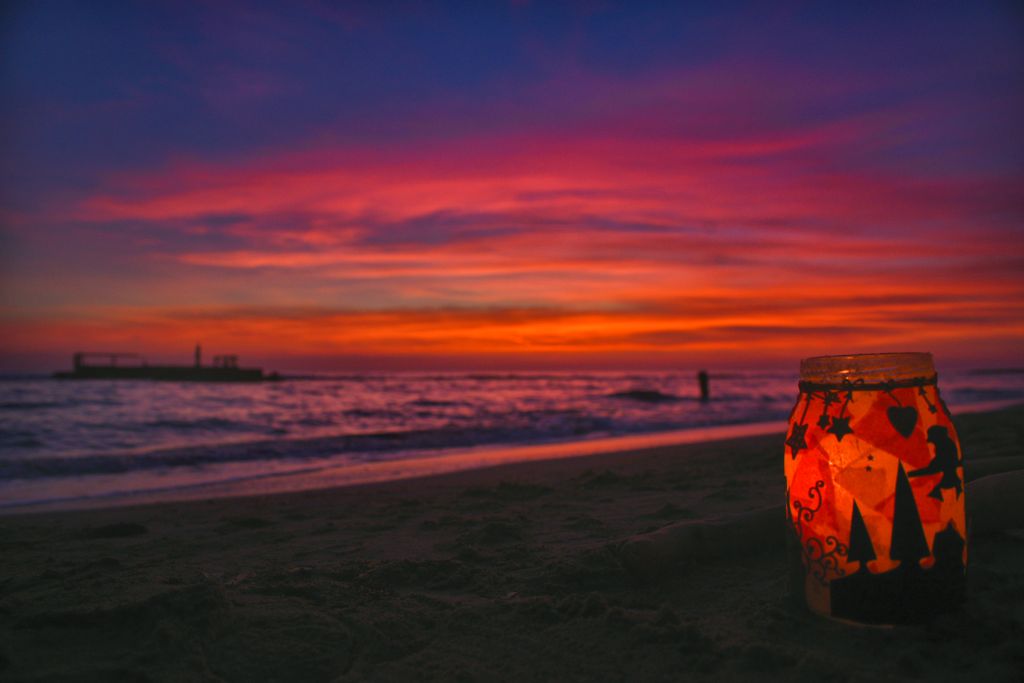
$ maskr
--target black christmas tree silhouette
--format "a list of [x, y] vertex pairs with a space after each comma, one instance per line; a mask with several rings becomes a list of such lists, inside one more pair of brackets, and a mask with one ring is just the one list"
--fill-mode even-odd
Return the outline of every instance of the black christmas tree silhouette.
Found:
[[907, 477], [915, 477], [941, 473], [942, 478], [928, 495], [933, 498], [943, 501], [942, 489], [955, 489], [958, 499], [962, 492], [962, 483], [956, 469], [963, 463], [958, 452], [957, 445], [950, 437], [947, 429], [939, 424], [929, 428], [927, 440], [935, 446], [935, 456], [927, 466], [909, 473]]
[[893, 525], [890, 558], [901, 563], [890, 571], [875, 574], [866, 569], [866, 563], [875, 557], [875, 552], [859, 509], [855, 502], [851, 520], [848, 559], [861, 562], [860, 569], [855, 573], [832, 580], [830, 584], [831, 615], [871, 623], [899, 623], [916, 620], [954, 608], [963, 602], [966, 588], [965, 570], [962, 558], [965, 544], [964, 540], [951, 521], [934, 539], [934, 565], [930, 568], [921, 567], [919, 561], [931, 554], [907, 474], [899, 463], [895, 491]]
[[873, 575], [867, 565], [869, 561], [876, 559], [875, 551], [858, 506], [855, 501], [852, 514], [847, 559], [860, 562], [859, 569], [852, 574], [834, 579], [830, 584], [830, 609], [833, 616], [871, 623], [892, 621], [890, 611], [899, 598], [899, 583], [893, 572]]
[[890, 558], [899, 561], [908, 568], [919, 566], [917, 561], [931, 554], [925, 537], [915, 499], [907, 476], [900, 461], [898, 466], [892, 534], [890, 548]]
[[856, 502], [854, 502], [847, 558], [852, 561], [857, 561], [861, 564], [857, 573], [868, 572], [867, 563], [877, 558], [871, 540]]

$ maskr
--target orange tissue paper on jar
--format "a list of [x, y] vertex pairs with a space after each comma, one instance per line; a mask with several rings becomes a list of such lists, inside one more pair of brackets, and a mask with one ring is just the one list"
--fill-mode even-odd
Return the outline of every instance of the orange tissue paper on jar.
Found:
[[864, 623], [891, 624], [918, 621], [960, 606], [965, 596], [967, 551], [962, 456], [950, 415], [940, 396], [932, 356], [927, 353], [888, 353], [807, 358], [801, 362], [800, 392], [789, 421], [784, 457], [787, 492], [786, 511], [790, 541], [793, 594], [811, 610], [824, 616]]

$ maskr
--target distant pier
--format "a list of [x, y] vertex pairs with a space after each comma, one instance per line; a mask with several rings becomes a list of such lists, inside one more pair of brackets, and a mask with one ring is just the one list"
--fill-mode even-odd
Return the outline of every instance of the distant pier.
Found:
[[201, 362], [201, 349], [197, 344], [194, 364], [190, 366], [160, 365], [149, 365], [143, 356], [134, 353], [106, 352], [78, 352], [73, 355], [72, 370], [55, 372], [53, 376], [58, 379], [108, 379], [219, 382], [254, 382], [280, 379], [277, 373], [264, 374], [262, 368], [243, 368], [238, 366], [238, 357], [234, 355], [215, 356], [213, 365], [203, 366]]

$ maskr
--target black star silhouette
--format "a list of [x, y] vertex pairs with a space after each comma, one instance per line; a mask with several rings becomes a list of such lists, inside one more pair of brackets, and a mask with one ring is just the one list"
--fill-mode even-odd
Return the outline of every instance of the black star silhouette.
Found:
[[843, 437], [849, 434], [853, 433], [853, 431], [849, 424], [851, 418], [848, 416], [846, 417], [833, 417], [831, 425], [827, 431], [835, 435], [839, 441], [842, 441]]
[[823, 429], [827, 428], [829, 424], [830, 416], [824, 411], [817, 422], [818, 426]]
[[790, 435], [785, 442], [792, 450], [791, 456], [794, 460], [799, 451], [803, 449], [807, 449], [807, 445], [805, 439], [805, 435], [808, 428], [807, 424], [795, 424]]

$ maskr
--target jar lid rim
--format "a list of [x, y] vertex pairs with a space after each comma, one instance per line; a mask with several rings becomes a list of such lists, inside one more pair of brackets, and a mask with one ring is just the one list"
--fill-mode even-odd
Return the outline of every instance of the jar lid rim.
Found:
[[862, 378], [868, 381], [881, 381], [905, 379], [935, 375], [932, 353], [923, 352], [897, 352], [895, 353], [868, 353], [810, 357], [802, 360], [800, 366], [801, 379], [807, 381], [841, 381], [846, 378]]

